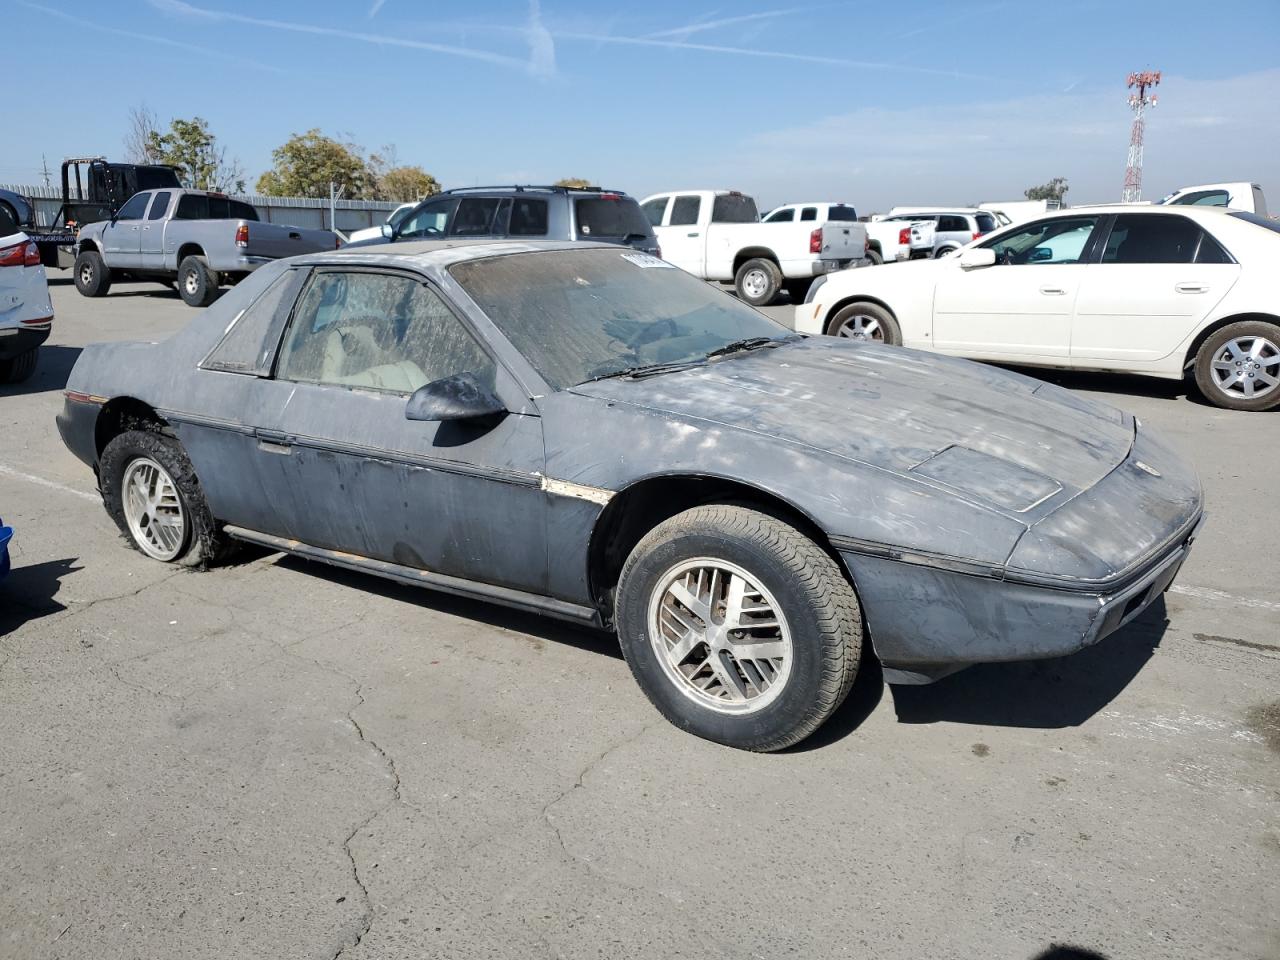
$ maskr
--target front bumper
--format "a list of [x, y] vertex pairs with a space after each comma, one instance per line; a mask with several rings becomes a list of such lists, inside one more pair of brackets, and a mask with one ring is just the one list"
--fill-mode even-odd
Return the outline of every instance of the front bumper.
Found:
[[0, 360], [12, 359], [38, 347], [50, 337], [51, 325], [47, 323], [43, 325], [0, 327]]
[[972, 664], [1053, 658], [1073, 653], [1098, 642], [1137, 617], [1172, 585], [1204, 520], [1202, 514], [1190, 531], [1181, 536], [1136, 579], [1110, 592], [1075, 591], [983, 577], [862, 554], [842, 553], [842, 557], [858, 588], [872, 641], [889, 683], [927, 684]]

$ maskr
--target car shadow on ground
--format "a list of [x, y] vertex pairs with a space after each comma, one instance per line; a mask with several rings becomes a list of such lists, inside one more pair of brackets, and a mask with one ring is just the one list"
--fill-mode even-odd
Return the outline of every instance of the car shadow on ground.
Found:
[[1045, 368], [1030, 368], [1008, 367], [1016, 372], [1072, 390], [1088, 393], [1102, 393], [1144, 397], [1171, 402], [1183, 400], [1207, 407], [1212, 406], [1201, 394], [1191, 378], [1173, 380], [1120, 373], [1052, 370]]
[[27, 380], [18, 383], [0, 384], [0, 397], [14, 396], [64, 390], [67, 383], [70, 372], [81, 352], [81, 347], [45, 344], [40, 347], [35, 371]]
[[1105, 955], [1095, 951], [1070, 945], [1051, 944], [1047, 949], [1037, 955], [1031, 960], [1109, 960]]
[[0, 637], [5, 636], [26, 623], [63, 610], [65, 606], [54, 599], [59, 591], [62, 578], [83, 568], [75, 565], [79, 558], [67, 558], [25, 566], [15, 565], [4, 581], [0, 582]]
[[617, 659], [623, 659], [618, 641], [612, 633], [502, 606], [498, 604], [455, 596], [435, 590], [400, 583], [371, 574], [348, 570], [290, 555], [282, 555], [277, 564], [281, 567], [324, 578], [331, 582], [376, 595], [489, 625], [496, 628], [524, 634], [537, 639], [568, 646]]
[[1067, 657], [1048, 660], [976, 665], [929, 685], [892, 687], [896, 716], [901, 723], [932, 723], [942, 721], [980, 725], [1055, 729], [1080, 725], [1107, 706], [1134, 679], [1156, 651], [1168, 625], [1163, 596], [1134, 621], [1093, 646]]

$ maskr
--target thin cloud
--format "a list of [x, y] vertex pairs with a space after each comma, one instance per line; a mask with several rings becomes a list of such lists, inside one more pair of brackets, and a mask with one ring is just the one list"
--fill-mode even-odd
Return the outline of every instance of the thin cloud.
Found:
[[736, 24], [774, 18], [802, 11], [806, 8], [789, 8], [766, 11], [714, 20], [700, 20], [680, 27], [644, 34], [644, 38], [655, 39], [667, 37], [677, 37], [685, 40], [692, 34]]
[[530, 0], [530, 8], [529, 21], [526, 34], [530, 50], [528, 69], [531, 74], [538, 77], [547, 78], [555, 76], [557, 70], [554, 38], [542, 22], [539, 0]]
[[475, 48], [419, 41], [386, 35], [319, 26], [311, 24], [275, 20], [197, 7], [182, 0], [147, 0], [152, 7], [163, 12], [219, 22], [230, 22], [276, 30], [321, 36], [329, 36], [381, 46], [401, 47], [465, 58], [523, 70], [528, 69], [528, 63], [522, 59]]
[[14, 0], [20, 5], [30, 9], [92, 31], [146, 42], [231, 62], [244, 64], [270, 73], [281, 74], [287, 73], [280, 68], [247, 58], [225, 53], [220, 51], [156, 35], [116, 28], [86, 20], [79, 16], [73, 16], [62, 11], [24, 0]]
[[379, 12], [385, 4], [387, 0], [374, 0], [367, 14], [368, 19], [373, 19]]
[[883, 62], [864, 61], [772, 50], [766, 50], [641, 37], [632, 37], [608, 34], [599, 34], [564, 32], [556, 31], [553, 35], [558, 39], [614, 44], [643, 46], [775, 59], [877, 70], [924, 74], [967, 79], [982, 79], [975, 75], [953, 70]]

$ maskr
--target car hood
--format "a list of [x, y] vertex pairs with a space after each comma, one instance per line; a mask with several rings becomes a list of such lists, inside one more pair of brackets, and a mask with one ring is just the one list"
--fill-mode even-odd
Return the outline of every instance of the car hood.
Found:
[[912, 350], [823, 337], [732, 356], [685, 371], [635, 380], [605, 380], [573, 388], [576, 393], [762, 435], [896, 473], [1025, 519], [1032, 508], [1056, 506], [1095, 484], [1126, 459], [1134, 439], [1133, 421], [1115, 408], [1080, 398], [1063, 389], [994, 367]]

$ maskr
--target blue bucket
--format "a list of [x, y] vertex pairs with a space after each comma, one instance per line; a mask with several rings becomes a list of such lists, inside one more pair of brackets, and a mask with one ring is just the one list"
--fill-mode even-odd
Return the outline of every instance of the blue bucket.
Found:
[[8, 549], [8, 544], [13, 534], [13, 528], [0, 525], [0, 579], [3, 579], [8, 573], [10, 569], [10, 559]]

